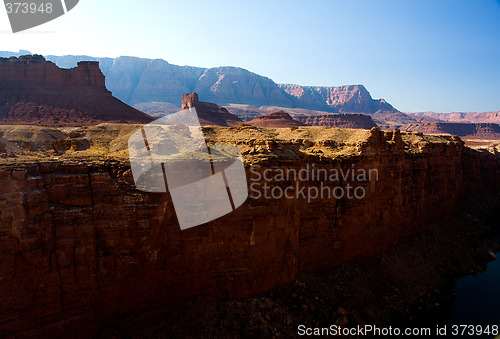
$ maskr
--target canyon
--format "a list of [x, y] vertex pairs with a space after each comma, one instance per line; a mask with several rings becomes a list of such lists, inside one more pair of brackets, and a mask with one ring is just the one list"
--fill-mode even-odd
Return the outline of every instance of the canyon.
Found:
[[[309, 202], [299, 197], [291, 199], [250, 198], [234, 212], [201, 226], [180, 231], [169, 194], [139, 192], [134, 185], [126, 150], [128, 137], [141, 126], [103, 124], [59, 131], [69, 138], [89, 139], [89, 148], [82, 150], [70, 149], [57, 153], [48, 146], [35, 157], [29, 151], [0, 157], [0, 329], [3, 336], [30, 337], [66, 336], [83, 337], [95, 335], [110, 323], [118, 323], [132, 315], [143, 316], [160, 309], [174, 310], [192, 298], [225, 299], [247, 297], [293, 281], [297, 275], [331, 268], [358, 258], [382, 254], [394, 244], [423, 232], [430, 225], [457, 213], [466, 196], [477, 194], [498, 196], [500, 185], [500, 158], [492, 153], [475, 151], [464, 146], [460, 138], [452, 136], [432, 136], [411, 132], [310, 127], [266, 129], [251, 126], [202, 128], [208, 144], [225, 143], [236, 145], [242, 153], [249, 183], [264, 184], [250, 172], [279, 168], [299, 171], [309, 164], [323, 169], [378, 169], [378, 178], [368, 181], [322, 182], [331, 187], [353, 185], [363, 187], [366, 193], [364, 199], [315, 199]], [[295, 179], [298, 181], [270, 183], [282, 189], [298, 184], [306, 188], [319, 186], [321, 181]]]
[[[465, 239], [457, 249], [474, 252], [464, 245], [474, 232], [476, 217], [464, 214], [473, 227], [451, 224], [475, 196], [478, 202], [489, 201], [477, 210], [494, 209], [500, 196], [500, 145], [495, 141], [486, 149], [475, 150], [465, 146], [461, 138], [500, 139], [497, 123], [444, 123], [431, 116], [403, 114], [382, 99], [374, 100], [364, 86], [319, 87], [275, 84], [272, 80], [236, 67], [200, 68], [170, 65], [166, 61], [135, 58], [42, 57], [36, 56], [0, 58], [0, 240], [0, 337], [89, 337], [99, 335], [109, 326], [129, 329], [158, 311], [170, 315], [198, 301], [241, 300], [296, 284], [299, 277], [335, 268], [341, 272], [349, 262], [369, 258], [384, 258], [394, 246], [426, 237], [429, 231], [436, 232], [423, 247], [411, 248], [424, 266], [431, 261], [422, 254], [428, 249], [448, 251], [451, 245], [442, 246], [443, 233], [458, 233]], [[170, 193], [144, 193], [135, 187], [128, 157], [127, 141], [133, 133], [154, 119], [117, 99], [107, 88], [124, 101], [155, 112], [155, 118], [180, 109], [196, 108], [207, 144], [234, 144], [242, 154], [250, 190], [255, 193], [270, 184], [269, 192], [283, 192], [292, 188], [293, 195], [276, 198], [263, 194], [251, 196], [236, 211], [198, 227], [180, 231]], [[311, 168], [352, 174], [354, 170], [375, 171], [377, 175], [366, 180], [348, 175], [336, 179], [314, 176], [269, 180], [265, 174], [276, 170], [295, 173]], [[323, 192], [349, 192], [349, 186], [361, 190], [363, 196], [323, 196]], [[370, 279], [381, 274], [366, 267], [353, 278], [354, 282], [370, 270]], [[347, 316], [342, 308], [335, 310], [335, 321], [346, 322]], [[331, 281], [351, 283], [340, 275]], [[311, 311], [318, 302], [310, 300], [306, 308]], [[368, 318], [350, 314], [362, 323]], [[269, 298], [259, 308], [268, 308]], [[200, 193], [207, 200], [214, 197]], [[444, 223], [449, 228], [434, 227]], [[477, 119], [495, 118], [489, 115]]]

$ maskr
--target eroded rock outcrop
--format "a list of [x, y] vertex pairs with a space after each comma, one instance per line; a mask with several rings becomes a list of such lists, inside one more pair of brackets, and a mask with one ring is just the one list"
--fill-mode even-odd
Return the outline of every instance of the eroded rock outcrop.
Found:
[[191, 93], [183, 95], [182, 99], [181, 108], [186, 109], [194, 107], [198, 115], [201, 125], [229, 126], [235, 126], [241, 123], [243, 121], [236, 116], [232, 114], [225, 108], [213, 103], [203, 102], [199, 101], [198, 94], [196, 93]]
[[0, 153], [14, 153], [17, 151], [19, 151], [20, 150], [16, 148], [15, 145], [8, 141], [0, 137]]
[[90, 142], [88, 139], [82, 138], [69, 138], [65, 139], [58, 139], [54, 141], [51, 143], [51, 147], [58, 153], [63, 153], [67, 151], [80, 151], [88, 149], [90, 146]]
[[27, 55], [17, 58], [0, 58], [1, 73], [0, 78], [2, 81], [23, 82], [32, 86], [49, 87], [58, 87], [62, 89], [68, 85], [88, 87], [98, 90], [107, 91], [105, 84], [105, 79], [99, 68], [99, 63], [92, 61], [79, 61], [77, 67], [70, 69], [64, 69], [57, 67], [53, 62], [47, 62], [43, 56], [39, 55]]
[[9, 124], [75, 125], [80, 124], [90, 124], [104, 122], [144, 123], [152, 121], [151, 117], [129, 106], [112, 96], [106, 88], [104, 75], [100, 71], [98, 62], [86, 61], [79, 62], [77, 67], [70, 69], [62, 69], [38, 55], [28, 55], [17, 58], [0, 58], [0, 123]]

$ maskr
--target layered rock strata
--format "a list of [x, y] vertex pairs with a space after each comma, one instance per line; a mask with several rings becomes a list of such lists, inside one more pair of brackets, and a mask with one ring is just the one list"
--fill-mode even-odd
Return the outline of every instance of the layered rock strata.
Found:
[[356, 128], [365, 129], [370, 129], [377, 126], [371, 117], [367, 115], [359, 114], [330, 114], [326, 115], [321, 115], [295, 116], [295, 119], [307, 125], [314, 126], [318, 126], [333, 127], [358, 129]]
[[289, 114], [281, 110], [272, 112], [253, 119], [247, 122], [248, 124], [259, 127], [281, 128], [282, 127], [296, 127], [306, 125], [293, 118]]
[[431, 123], [409, 124], [403, 129], [410, 131], [416, 131], [431, 134], [448, 134], [455, 135], [466, 138], [481, 139], [500, 139], [500, 125], [493, 123], [456, 123], [435, 122]]
[[122, 102], [116, 98], [106, 89], [104, 76], [99, 68], [99, 63], [91, 61], [78, 62], [77, 67], [70, 69], [62, 69], [38, 55], [29, 55], [16, 58], [0, 58], [0, 123], [5, 124], [67, 125], [81, 125], [94, 124], [102, 122], [147, 123], [154, 119]]

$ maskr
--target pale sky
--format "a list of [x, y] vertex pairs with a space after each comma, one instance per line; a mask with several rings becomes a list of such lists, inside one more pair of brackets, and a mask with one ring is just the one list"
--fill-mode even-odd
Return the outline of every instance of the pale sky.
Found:
[[5, 9], [0, 8], [0, 50], [7, 51], [29, 50], [33, 53], [59, 55], [71, 54], [113, 57], [124, 55], [163, 59], [174, 64], [206, 67], [223, 66], [238, 66], [268, 77], [279, 83], [330, 86], [353, 84], [364, 84], [374, 98], [383, 98], [402, 111], [500, 111], [500, 0], [335, 0], [313, 1], [276, 0], [236, 1], [182, 1], [80, 0], [79, 4], [67, 14], [51, 22], [24, 32], [12, 34]]

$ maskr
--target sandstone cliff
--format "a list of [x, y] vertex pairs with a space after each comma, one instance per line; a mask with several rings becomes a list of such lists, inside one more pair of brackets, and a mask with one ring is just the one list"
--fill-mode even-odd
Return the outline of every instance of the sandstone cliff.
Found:
[[377, 126], [371, 117], [367, 115], [359, 114], [330, 114], [326, 115], [315, 115], [295, 116], [295, 119], [307, 125], [313, 126], [336, 127], [341, 128], [364, 129], [370, 129]]
[[[248, 296], [293, 280], [298, 273], [325, 269], [359, 257], [380, 253], [403, 238], [413, 236], [428, 224], [455, 212], [465, 194], [496, 191], [500, 188], [500, 159], [464, 148], [462, 141], [454, 136], [442, 137], [395, 131], [306, 128], [261, 129], [254, 127], [204, 128], [209, 143], [226, 142], [238, 145], [243, 154], [250, 183], [264, 183], [255, 175], [269, 169], [302, 169], [308, 164], [327, 169], [378, 169], [378, 178], [365, 182], [366, 196], [362, 199], [315, 199], [309, 202], [300, 197], [289, 199], [250, 198], [236, 211], [202, 226], [180, 231], [169, 194], [145, 194], [135, 189], [126, 154], [116, 158], [105, 156], [99, 162], [90, 150], [82, 151], [80, 156], [65, 156], [55, 160], [48, 157], [37, 160], [27, 157], [0, 160], [0, 335], [21, 337], [60, 336], [88, 337], [95, 334], [106, 324], [119, 322], [126, 315], [137, 315], [160, 309], [172, 309], [191, 297], [230, 298]], [[128, 136], [116, 133], [114, 139], [108, 139], [109, 146], [126, 142]], [[298, 184], [310, 187], [321, 184], [318, 180], [297, 179]], [[325, 183], [331, 186], [353, 184], [350, 177], [339, 183]], [[297, 182], [274, 182], [275, 187], [285, 188]], [[102, 128], [91, 126], [86, 129], [109, 136]], [[100, 141], [97, 150], [104, 147]]]
[[248, 124], [259, 127], [268, 127], [272, 128], [289, 127], [294, 127], [303, 126], [304, 124], [293, 118], [289, 114], [285, 112], [280, 110], [263, 115], [253, 119], [247, 122]]
[[97, 123], [107, 121], [145, 123], [152, 121], [151, 117], [125, 104], [112, 96], [106, 88], [104, 75], [100, 71], [98, 62], [79, 62], [77, 67], [70, 69], [61, 69], [51, 62], [47, 62], [42, 56], [36, 55], [32, 56], [22, 56], [18, 58], [0, 58], [0, 123], [59, 125], [66, 124], [82, 124]]
[[66, 86], [76, 86], [89, 87], [98, 90], [107, 91], [105, 84], [105, 79], [99, 68], [99, 63], [92, 61], [80, 61], [76, 68], [66, 70], [58, 67], [53, 62], [47, 62], [43, 56], [37, 55], [26, 55], [18, 58], [0, 58], [1, 78], [4, 83], [8, 81], [12, 83], [23, 82], [27, 84], [26, 86], [53, 87], [63, 88]]

